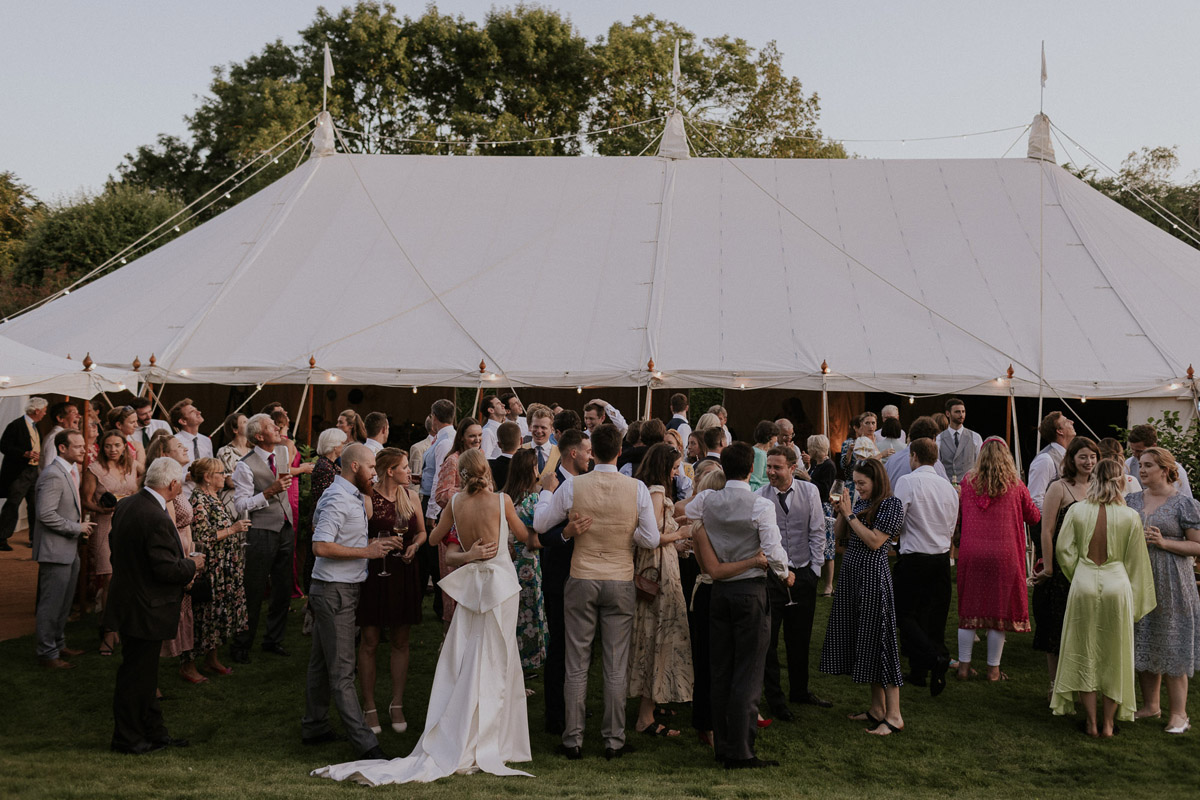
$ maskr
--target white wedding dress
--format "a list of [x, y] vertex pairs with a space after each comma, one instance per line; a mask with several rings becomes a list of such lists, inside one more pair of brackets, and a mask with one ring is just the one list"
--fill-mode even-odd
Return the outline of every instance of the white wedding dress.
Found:
[[506, 766], [506, 762], [532, 761], [523, 675], [516, 638], [520, 585], [507, 548], [508, 534], [503, 495], [499, 495], [500, 511], [499, 547], [494, 559], [467, 563], [440, 580], [439, 587], [458, 603], [440, 653], [433, 682], [424, 731], [410, 757], [390, 760], [364, 760], [329, 766], [313, 771], [312, 775], [340, 780], [353, 780], [366, 785], [433, 781], [455, 773], [466, 774], [481, 771], [503, 776], [533, 776]]

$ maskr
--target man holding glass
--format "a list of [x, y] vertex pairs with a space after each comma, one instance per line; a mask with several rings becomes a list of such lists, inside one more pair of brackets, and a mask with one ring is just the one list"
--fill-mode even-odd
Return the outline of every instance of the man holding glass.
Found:
[[306, 708], [302, 723], [302, 742], [311, 746], [336, 740], [328, 718], [330, 700], [335, 704], [346, 729], [347, 736], [359, 759], [386, 759], [372, 730], [366, 725], [355, 687], [355, 615], [362, 583], [367, 579], [367, 559], [382, 558], [397, 545], [394, 537], [369, 540], [363, 493], [371, 491], [375, 474], [375, 456], [367, 446], [355, 443], [344, 448], [341, 458], [341, 472], [318, 501], [314, 512], [312, 546], [315, 557], [309, 600], [313, 616], [312, 649], [307, 673]]

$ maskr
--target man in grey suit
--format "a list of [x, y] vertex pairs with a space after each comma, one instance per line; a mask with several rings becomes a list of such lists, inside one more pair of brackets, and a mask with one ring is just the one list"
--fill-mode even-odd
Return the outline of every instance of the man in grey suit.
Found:
[[84, 463], [86, 448], [84, 437], [77, 430], [64, 430], [56, 435], [54, 442], [57, 454], [53, 462], [42, 471], [36, 483], [37, 509], [33, 542], [33, 558], [39, 565], [39, 584], [36, 618], [36, 653], [41, 665], [46, 668], [65, 669], [75, 666], [61, 657], [80, 655], [83, 651], [65, 648], [65, 627], [79, 573], [78, 539], [94, 531], [95, 523], [82, 522], [82, 510], [79, 492], [79, 467]]

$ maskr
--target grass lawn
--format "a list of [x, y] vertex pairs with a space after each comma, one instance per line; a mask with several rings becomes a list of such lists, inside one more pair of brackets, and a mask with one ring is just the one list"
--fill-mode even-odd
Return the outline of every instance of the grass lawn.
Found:
[[[682, 738], [667, 740], [629, 734], [638, 751], [618, 761], [604, 762], [599, 734], [598, 678], [593, 674], [589, 706], [597, 710], [585, 735], [585, 759], [571, 763], [554, 754], [556, 739], [542, 733], [541, 684], [530, 702], [534, 779], [458, 775], [432, 784], [371, 789], [307, 777], [310, 769], [353, 757], [345, 742], [309, 748], [299, 744], [308, 642], [299, 632], [299, 614], [293, 612], [287, 644], [294, 654], [287, 659], [255, 651], [252, 665], [237, 665], [235, 674], [194, 688], [178, 679], [173, 659], [162, 661], [161, 686], [169, 698], [162, 704], [171, 734], [189, 738], [192, 746], [134, 758], [110, 753], [112, 688], [119, 659], [96, 656], [95, 625], [91, 617], [69, 627], [69, 642], [90, 648], [72, 671], [45, 671], [36, 667], [31, 637], [0, 643], [6, 691], [0, 722], [0, 798], [300, 798], [375, 795], [414, 798], [503, 797], [559, 798], [578, 797], [664, 798], [1021, 797], [1195, 797], [1200, 783], [1200, 730], [1176, 738], [1162, 733], [1162, 722], [1151, 720], [1125, 725], [1117, 738], [1099, 743], [1076, 732], [1074, 718], [1053, 718], [1046, 707], [1045, 657], [1031, 650], [1031, 635], [1010, 636], [1004, 660], [1008, 683], [955, 682], [936, 700], [920, 687], [903, 688], [904, 734], [883, 739], [868, 736], [845, 716], [867, 706], [868, 689], [814, 672], [813, 689], [836, 704], [832, 710], [796, 707], [796, 722], [772, 724], [759, 738], [758, 754], [781, 761], [781, 767], [748, 773], [720, 770], [689, 728], [689, 709], [681, 707]], [[414, 628], [412, 670], [405, 704], [411, 731], [397, 736], [385, 725], [380, 744], [392, 756], [407, 755], [419, 737], [440, 639], [440, 626], [430, 621]], [[814, 665], [832, 601], [820, 599], [814, 633]], [[979, 643], [974, 658], [982, 665], [985, 645]]]

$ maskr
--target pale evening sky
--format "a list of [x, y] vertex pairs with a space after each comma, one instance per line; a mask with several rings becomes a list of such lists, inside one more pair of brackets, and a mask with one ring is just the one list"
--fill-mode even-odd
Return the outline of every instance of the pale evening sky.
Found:
[[[783, 52], [786, 69], [822, 98], [821, 130], [837, 139], [897, 139], [959, 134], [1027, 124], [1039, 108], [1039, 44], [1045, 39], [1049, 73], [1044, 106], [1052, 121], [1113, 167], [1140, 146], [1180, 145], [1180, 180], [1200, 167], [1200, 105], [1197, 101], [1200, 50], [1195, 43], [1200, 4], [1192, 0], [1068, 0], [971, 3], [930, 0], [834, 2], [684, 2], [680, 0], [559, 0], [545, 4], [567, 15], [589, 40], [604, 34], [611, 22], [646, 13], [677, 21], [701, 37], [735, 34], [757, 47], [774, 38]], [[0, 74], [4, 75], [5, 124], [0, 129], [0, 171], [12, 171], [46, 201], [101, 187], [125, 154], [162, 132], [186, 135], [183, 118], [207, 89], [213, 65], [242, 61], [275, 37], [294, 44], [297, 31], [311, 22], [318, 4], [299, 0], [214, 0], [200, 3], [171, 0], [45, 0], [35, 3], [6, 0], [0, 6]], [[867, 158], [1000, 157], [1017, 136], [1016, 132], [921, 143], [847, 143], [850, 150]], [[440, 11], [480, 20], [496, 2], [456, 0], [439, 4]], [[396, 2], [399, 14], [422, 14], [423, 2]], [[1008, 155], [1024, 155], [1023, 140]]]

